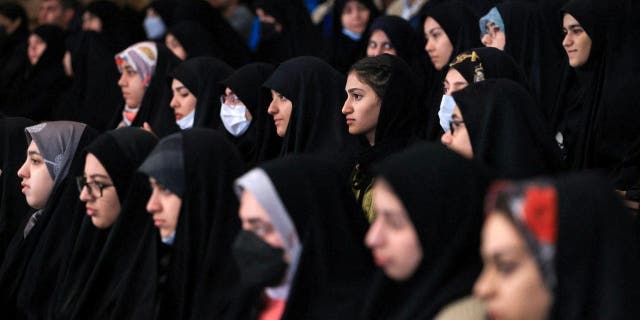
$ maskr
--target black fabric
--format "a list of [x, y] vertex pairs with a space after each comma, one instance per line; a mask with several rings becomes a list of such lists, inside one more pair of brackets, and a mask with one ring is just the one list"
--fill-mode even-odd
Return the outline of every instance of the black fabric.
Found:
[[203, 0], [186, 0], [179, 1], [173, 13], [173, 17], [174, 23], [185, 21], [194, 21], [200, 23], [205, 29], [209, 31], [216, 48], [219, 48], [223, 55], [223, 60], [235, 68], [239, 67], [249, 62], [251, 57], [250, 52], [244, 40], [231, 26], [222, 15], [207, 2]]
[[11, 34], [0, 34], [0, 101], [5, 101], [7, 86], [14, 81], [18, 72], [24, 68], [27, 63], [26, 54], [26, 48], [27, 40], [29, 36], [28, 19], [25, 9], [20, 5], [14, 2], [0, 3], [0, 16], [6, 17], [12, 23], [20, 19], [21, 21], [17, 29]]
[[[433, 18], [442, 28], [447, 35], [453, 47], [453, 51], [449, 60], [453, 60], [458, 54], [468, 49], [480, 47], [480, 34], [478, 24], [479, 17], [475, 14], [467, 4], [459, 1], [448, 1], [446, 2], [436, 2], [431, 5], [428, 2], [422, 10], [422, 26], [427, 17]], [[446, 74], [447, 69], [446, 65], [442, 70], [435, 70], [433, 65], [429, 60], [424, 88], [427, 88], [424, 94], [423, 113], [421, 116], [422, 126], [419, 131], [419, 136], [426, 140], [437, 140], [441, 132], [437, 115], [442, 96], [443, 89], [442, 82]], [[422, 33], [424, 38], [424, 29]]]
[[32, 33], [39, 36], [48, 45], [35, 65], [29, 65], [16, 81], [12, 83], [7, 93], [7, 98], [3, 103], [7, 115], [27, 117], [37, 122], [52, 119], [52, 112], [59, 103], [60, 98], [68, 88], [69, 80], [65, 75], [62, 60], [65, 50], [64, 31], [57, 26], [49, 25], [43, 25], [36, 28]]
[[79, 194], [74, 177], [82, 173], [84, 166], [84, 157], [81, 150], [93, 140], [97, 134], [93, 129], [86, 127], [78, 145], [67, 176], [61, 182], [52, 192], [46, 206], [37, 223], [25, 239], [22, 232], [24, 222], [14, 236], [7, 250], [3, 264], [0, 268], [0, 285], [4, 289], [0, 291], [0, 306], [5, 316], [12, 319], [35, 318], [44, 318], [51, 302], [53, 291], [59, 270], [64, 258], [64, 254], [77, 233], [81, 222], [82, 217], [74, 216], [75, 210], [79, 203]]
[[282, 319], [316, 319], [355, 318], [361, 307], [366, 288], [373, 269], [372, 257], [362, 242], [369, 225], [357, 205], [347, 184], [348, 171], [344, 165], [335, 161], [307, 156], [294, 156], [266, 163], [261, 166], [267, 173], [291, 218], [302, 243], [302, 251]]
[[[150, 287], [154, 280], [143, 274], [136, 274], [137, 279], [132, 276], [138, 257], [132, 254], [145, 255], [137, 248], [149, 246], [155, 242], [153, 226], [149, 215], [145, 214], [145, 206], [150, 194], [148, 181], [145, 176], [135, 172], [154, 146], [157, 140], [152, 134], [138, 128], [128, 127], [110, 131], [101, 135], [85, 148], [85, 154], [92, 153], [104, 167], [112, 180], [122, 209], [113, 225], [103, 231], [94, 227], [90, 216], [84, 217], [78, 236], [74, 240], [65, 267], [61, 271], [55, 293], [55, 299], [52, 309], [52, 317], [58, 319], [116, 319], [125, 315], [129, 317], [135, 315], [117, 308], [125, 301], [117, 301], [127, 296], [126, 304], [144, 314], [151, 315], [153, 310], [153, 302], [144, 302], [154, 291], [150, 289], [146, 291], [136, 291], [135, 281], [147, 280]], [[80, 206], [77, 215], [84, 216], [84, 206]]]
[[2, 118], [0, 121], [0, 128], [2, 143], [0, 158], [1, 171], [0, 176], [0, 266], [5, 256], [5, 252], [13, 236], [16, 232], [19, 226], [27, 217], [26, 213], [29, 212], [29, 207], [23, 194], [20, 187], [21, 179], [17, 176], [17, 172], [25, 160], [26, 152], [28, 145], [24, 139], [24, 129], [35, 124], [32, 120], [24, 118]]
[[499, 177], [514, 178], [524, 178], [538, 175], [556, 173], [560, 168], [560, 154], [541, 112], [528, 92], [516, 83], [507, 79], [489, 79], [484, 81], [470, 85], [464, 89], [453, 93], [453, 97], [460, 111], [472, 145], [473, 157], [494, 171]]
[[[163, 137], [179, 130], [175, 121], [175, 117], [169, 104], [172, 96], [171, 88], [169, 84], [166, 80], [170, 72], [179, 64], [180, 60], [165, 46], [161, 44], [157, 44], [158, 58], [154, 73], [146, 90], [140, 107], [136, 117], [130, 126], [142, 127], [144, 122], [148, 122], [153, 130], [159, 137]], [[117, 112], [110, 128], [116, 128], [122, 119], [122, 112]], [[121, 107], [118, 111], [122, 111], [125, 107]]]
[[183, 62], [172, 72], [171, 77], [180, 81], [197, 99], [195, 111], [194, 127], [205, 127], [213, 129], [217, 129], [221, 125], [220, 114], [220, 101], [219, 97], [224, 93], [224, 89], [220, 86], [219, 82], [229, 76], [234, 70], [224, 62], [216, 58], [210, 57], [197, 57]]
[[230, 289], [237, 280], [237, 272], [231, 256], [231, 246], [236, 235], [240, 228], [240, 223], [237, 215], [238, 203], [232, 188], [233, 182], [244, 170], [243, 162], [235, 148], [221, 135], [209, 129], [194, 128], [174, 135], [182, 135], [185, 164], [184, 169], [186, 187], [180, 211], [171, 260], [168, 271], [166, 287], [160, 293], [158, 319], [191, 319], [216, 318], [226, 311], [230, 302]]
[[297, 57], [289, 60], [279, 66], [264, 84], [267, 88], [277, 91], [291, 101], [293, 106], [287, 129], [283, 141], [281, 155], [297, 153], [333, 153], [348, 156], [354, 152], [353, 147], [358, 144], [354, 137], [350, 136], [341, 109], [346, 97], [344, 90], [346, 80], [342, 75], [322, 60], [314, 57]]
[[591, 52], [586, 64], [577, 68], [569, 68], [564, 79], [562, 93], [554, 114], [554, 128], [563, 134], [566, 151], [566, 165], [572, 169], [599, 168], [609, 170], [620, 162], [639, 134], [639, 127], [634, 125], [640, 116], [635, 102], [640, 99], [640, 92], [635, 89], [639, 86], [637, 74], [640, 66], [635, 56], [638, 48], [637, 31], [629, 28], [630, 20], [634, 17], [623, 10], [622, 2], [617, 2], [610, 7], [606, 7], [609, 3], [594, 1], [577, 0], [569, 2], [562, 11], [571, 14], [581, 24], [592, 41]]
[[174, 24], [173, 14], [177, 5], [178, 5], [178, 0], [156, 0], [149, 3], [148, 7], [154, 10], [160, 17], [164, 23], [166, 27], [168, 27]]
[[86, 8], [86, 11], [99, 18], [102, 24], [102, 29], [100, 33], [103, 35], [110, 50], [115, 53], [123, 50], [137, 40], [132, 37], [136, 34], [133, 32], [129, 32], [127, 22], [122, 18], [123, 14], [118, 6], [114, 2], [106, 0], [92, 1]]
[[251, 124], [246, 133], [239, 137], [235, 137], [230, 134], [223, 128], [219, 129], [225, 131], [225, 136], [233, 142], [241, 153], [249, 169], [260, 163], [277, 157], [282, 147], [282, 139], [277, 135], [273, 119], [267, 112], [271, 99], [271, 95], [270, 90], [262, 86], [276, 68], [272, 65], [264, 63], [252, 63], [238, 69], [229, 77], [222, 82], [223, 85], [231, 89], [244, 104], [251, 114], [252, 118]]
[[365, 144], [363, 150], [357, 158], [357, 168], [358, 173], [355, 178], [355, 184], [361, 188], [368, 188], [371, 184], [374, 177], [370, 167], [375, 163], [394, 153], [398, 152], [405, 148], [412, 142], [416, 124], [415, 120], [418, 113], [419, 96], [414, 94], [418, 91], [415, 79], [410, 68], [400, 57], [384, 54], [371, 59], [379, 60], [381, 64], [391, 65], [390, 77], [385, 87], [385, 93], [381, 100], [380, 112], [375, 130], [375, 142], [372, 147], [366, 139], [361, 139]]
[[[278, 64], [286, 60], [299, 56], [309, 55], [314, 56], [322, 56], [322, 46], [321, 35], [312, 22], [309, 14], [302, 0], [255, 0], [253, 3], [254, 7], [262, 9], [266, 14], [274, 17], [277, 22], [282, 25], [282, 31], [270, 39], [261, 38], [255, 53], [256, 61]], [[266, 26], [261, 25], [262, 29]]]
[[419, 36], [407, 21], [397, 16], [384, 15], [374, 19], [370, 27], [370, 33], [376, 30], [382, 30], [388, 37], [396, 51], [397, 55], [403, 59], [407, 64], [414, 65], [418, 59], [424, 60], [424, 55], [423, 48], [421, 45], [423, 41], [419, 41]]
[[86, 31], [81, 33], [75, 38], [76, 42], [71, 54], [73, 74], [72, 85], [67, 96], [62, 101], [56, 113], [56, 118], [81, 122], [85, 123], [99, 131], [103, 132], [110, 128], [110, 122], [116, 115], [123, 103], [121, 91], [118, 85], [120, 75], [113, 58], [116, 53], [104, 34], [91, 31]]
[[558, 287], [555, 291], [555, 302], [551, 314], [551, 319], [597, 319], [605, 317], [619, 319], [635, 319], [640, 312], [638, 303], [640, 279], [635, 271], [638, 270], [637, 243], [633, 241], [632, 230], [632, 217], [612, 189], [612, 185], [601, 177], [590, 175], [574, 175], [559, 180], [555, 183], [558, 194], [558, 241], [556, 255], [556, 268], [558, 279]]
[[[458, 71], [465, 79], [469, 84], [477, 82], [476, 79], [477, 75], [476, 71], [481, 67], [483, 79], [492, 79], [503, 78], [512, 80], [524, 88], [529, 88], [529, 84], [527, 78], [522, 69], [512, 57], [501, 50], [491, 47], [483, 47], [469, 50], [462, 53], [451, 62], [450, 67]], [[458, 57], [464, 55], [465, 59], [458, 62]], [[476, 60], [470, 56], [475, 53], [478, 57]]]
[[477, 164], [465, 159], [440, 145], [424, 144], [388, 158], [379, 164], [377, 168], [378, 177], [387, 182], [395, 194], [402, 202], [417, 233], [423, 256], [422, 260], [414, 273], [405, 282], [396, 282], [381, 273], [373, 280], [361, 319], [431, 319], [447, 304], [471, 294], [473, 285], [482, 267], [479, 254], [480, 234], [483, 219], [482, 210], [482, 202], [489, 181], [487, 175]]
[[155, 179], [159, 185], [180, 197], [183, 197], [185, 190], [185, 179], [183, 174], [181, 174], [184, 170], [184, 154], [182, 151], [183, 140], [182, 142], [183, 135], [173, 134], [161, 140], [158, 145], [151, 153], [140, 167], [139, 171]]
[[167, 33], [173, 35], [183, 47], [186, 53], [186, 59], [202, 56], [210, 56], [225, 60], [224, 54], [218, 46], [213, 42], [211, 33], [199, 23], [194, 21], [182, 21], [168, 28]]
[[522, 67], [525, 72], [532, 93], [542, 108], [546, 119], [550, 118], [558, 91], [561, 78], [557, 75], [566, 61], [560, 42], [554, 42], [555, 38], [544, 18], [540, 9], [531, 4], [513, 2], [498, 5], [497, 8], [504, 22], [506, 41], [504, 51], [512, 56]]
[[363, 32], [361, 39], [356, 41], [344, 35], [342, 31], [344, 27], [341, 21], [342, 12], [347, 3], [354, 0], [339, 0], [334, 3], [332, 11], [332, 33], [329, 44], [331, 49], [328, 61], [335, 69], [345, 75], [352, 64], [365, 55], [366, 51], [368, 27], [379, 14], [378, 10], [372, 0], [355, 0], [364, 5], [369, 11], [369, 19], [367, 22], [367, 29]]

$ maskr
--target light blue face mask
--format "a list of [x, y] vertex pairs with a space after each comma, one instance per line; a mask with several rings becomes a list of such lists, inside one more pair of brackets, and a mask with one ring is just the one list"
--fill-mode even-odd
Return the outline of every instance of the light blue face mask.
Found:
[[439, 122], [444, 132], [450, 131], [450, 121], [452, 120], [452, 116], [456, 103], [452, 96], [448, 95], [443, 95], [441, 102], [440, 107], [438, 114], [439, 118]]
[[162, 20], [159, 16], [147, 16], [144, 20], [143, 25], [148, 39], [153, 40], [161, 38], [165, 34], [166, 30], [166, 26]]
[[195, 110], [194, 110], [179, 120], [176, 120], [176, 124], [180, 127], [181, 130], [189, 129], [193, 127], [195, 115]]
[[167, 245], [173, 245], [173, 244], [175, 240], [175, 230], [171, 235], [165, 238], [164, 237], [162, 238], [161, 239], [162, 242]]
[[345, 28], [343, 28], [342, 33], [346, 36], [352, 40], [357, 41], [358, 41], [361, 39], [362, 35], [361, 33], [356, 33], [349, 30]]

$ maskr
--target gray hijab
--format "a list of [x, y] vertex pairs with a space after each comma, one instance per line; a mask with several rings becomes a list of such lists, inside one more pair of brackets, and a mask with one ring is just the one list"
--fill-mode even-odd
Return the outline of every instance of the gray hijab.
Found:
[[143, 173], [157, 180], [157, 182], [181, 198], [183, 197], [185, 185], [184, 157], [183, 152], [183, 137], [181, 132], [179, 132], [168, 136], [161, 140], [159, 142], [138, 170]]
[[52, 122], [47, 122], [25, 128], [28, 144], [34, 141], [40, 152], [45, 162], [50, 175], [54, 183], [54, 188], [57, 187], [66, 176], [68, 172], [76, 150], [86, 126], [85, 124], [71, 121], [54, 121]]

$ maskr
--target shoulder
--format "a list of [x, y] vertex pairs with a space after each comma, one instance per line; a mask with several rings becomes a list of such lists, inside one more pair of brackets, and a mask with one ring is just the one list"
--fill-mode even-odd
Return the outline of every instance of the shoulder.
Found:
[[467, 296], [452, 302], [447, 305], [436, 315], [435, 320], [448, 320], [459, 319], [466, 320], [481, 320], [485, 318], [485, 312], [483, 304], [479, 299], [469, 296]]

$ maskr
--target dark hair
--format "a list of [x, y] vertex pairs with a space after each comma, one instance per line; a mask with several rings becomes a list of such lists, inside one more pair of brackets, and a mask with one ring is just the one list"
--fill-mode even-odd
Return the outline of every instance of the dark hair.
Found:
[[358, 78], [360, 80], [372, 88], [381, 100], [386, 92], [387, 85], [392, 73], [391, 59], [386, 58], [384, 54], [373, 57], [367, 57], [360, 60], [353, 64], [349, 71], [349, 74], [354, 72]]

